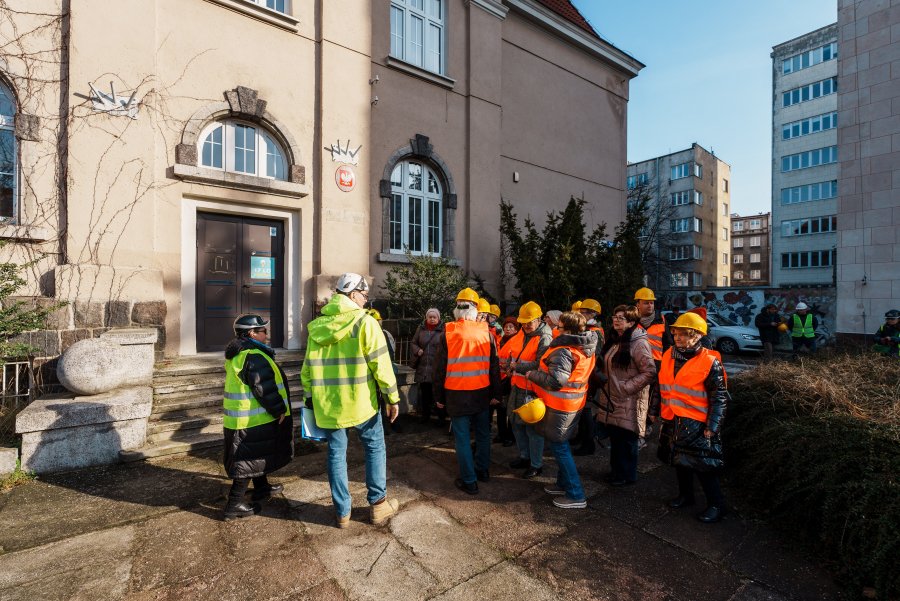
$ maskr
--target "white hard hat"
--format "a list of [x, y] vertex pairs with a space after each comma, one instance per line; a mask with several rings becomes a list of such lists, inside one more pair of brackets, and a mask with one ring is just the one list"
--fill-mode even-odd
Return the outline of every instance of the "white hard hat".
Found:
[[337, 282], [336, 291], [341, 293], [348, 294], [355, 290], [368, 291], [369, 287], [364, 277], [361, 275], [349, 272], [341, 275]]
[[796, 310], [808, 310], [809, 308], [805, 303], [801, 302], [796, 305]]

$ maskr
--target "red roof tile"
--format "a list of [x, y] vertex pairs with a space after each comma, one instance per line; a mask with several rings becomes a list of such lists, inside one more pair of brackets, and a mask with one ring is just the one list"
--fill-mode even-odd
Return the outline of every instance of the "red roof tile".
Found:
[[538, 0], [539, 3], [579, 27], [593, 35], [599, 37], [597, 33], [570, 0]]

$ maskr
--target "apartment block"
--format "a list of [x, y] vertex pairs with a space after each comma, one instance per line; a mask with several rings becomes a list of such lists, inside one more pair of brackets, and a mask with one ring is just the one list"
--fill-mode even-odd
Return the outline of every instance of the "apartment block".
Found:
[[640, 191], [647, 196], [650, 221], [646, 234], [652, 236], [657, 260], [648, 266], [648, 285], [655, 289], [680, 288], [700, 288], [731, 285], [730, 165], [695, 142], [687, 149], [642, 161], [628, 164], [627, 169], [627, 186], [632, 202]]
[[772, 262], [771, 283], [775, 286], [829, 285], [833, 283], [837, 240], [835, 217], [838, 203], [838, 77], [838, 25], [832, 24], [775, 46], [771, 55], [773, 63], [772, 132]]
[[753, 216], [740, 216], [736, 214], [731, 214], [731, 245], [732, 249], [731, 268], [731, 281], [733, 286], [765, 286], [770, 284], [770, 264], [771, 258], [770, 247], [770, 213], [761, 213]]
[[900, 159], [900, 11], [900, 5], [870, 0], [838, 0], [838, 13], [842, 50], [838, 65], [838, 97], [840, 170], [838, 180], [837, 235], [837, 309], [836, 330], [839, 337], [871, 335], [883, 321], [884, 312], [900, 308]]

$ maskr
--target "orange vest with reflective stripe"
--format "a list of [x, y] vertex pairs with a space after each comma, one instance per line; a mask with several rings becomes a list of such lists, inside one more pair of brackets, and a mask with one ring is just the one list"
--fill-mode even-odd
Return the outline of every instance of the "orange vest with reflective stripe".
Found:
[[647, 333], [647, 337], [651, 348], [653, 359], [656, 361], [661, 361], [663, 356], [663, 336], [665, 332], [665, 323], [654, 323], [645, 329]]
[[585, 403], [589, 377], [594, 368], [596, 360], [595, 354], [588, 358], [579, 348], [571, 346], [559, 346], [548, 350], [540, 361], [540, 367], [542, 371], [548, 372], [547, 360], [549, 356], [561, 349], [569, 349], [575, 360], [575, 365], [566, 383], [557, 391], [547, 390], [533, 383], [536, 395], [542, 399], [546, 406], [558, 411], [569, 412], [575, 412], [584, 407]]
[[[511, 358], [514, 361], [535, 361], [537, 358], [537, 351], [540, 339], [540, 335], [536, 334], [531, 337], [526, 344], [524, 340], [525, 335], [524, 330], [520, 329], [504, 346], [502, 351], [501, 360], [505, 361]], [[518, 373], [514, 373], [511, 378], [511, 384], [523, 390], [528, 386], [528, 381], [523, 374]]]
[[587, 330], [595, 331], [599, 332], [599, 336], [601, 337], [601, 340], [605, 340], [605, 332], [602, 326], [598, 324], [594, 325], [587, 326]]
[[490, 385], [489, 373], [491, 350], [490, 334], [486, 323], [460, 320], [446, 324], [445, 331], [448, 353], [448, 358], [444, 388], [451, 390], [476, 390], [485, 388]]
[[687, 361], [678, 372], [677, 379], [674, 371], [675, 363], [671, 348], [664, 353], [659, 374], [659, 381], [661, 400], [661, 418], [671, 420], [676, 416], [685, 417], [706, 423], [709, 405], [708, 396], [705, 386], [705, 381], [717, 357], [704, 348], [700, 348], [694, 357]]

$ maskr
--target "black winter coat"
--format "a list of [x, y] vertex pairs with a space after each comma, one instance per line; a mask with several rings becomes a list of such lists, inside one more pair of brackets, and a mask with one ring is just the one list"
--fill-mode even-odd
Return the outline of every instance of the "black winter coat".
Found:
[[782, 322], [779, 313], [770, 314], [765, 308], [761, 313], [756, 316], [755, 321], [755, 326], [758, 330], [762, 342], [768, 342], [777, 345], [780, 341], [781, 334], [778, 330], [778, 325]]
[[[727, 403], [730, 397], [726, 387], [723, 366], [715, 359], [705, 382], [709, 405], [707, 421], [703, 422], [683, 417], [677, 417], [672, 420], [662, 420], [658, 456], [663, 462], [678, 467], [685, 467], [700, 472], [713, 471], [723, 467], [723, 456], [721, 434]], [[672, 352], [675, 363], [676, 385], [678, 371], [700, 348], [699, 343], [696, 348], [681, 352], [673, 348]], [[707, 428], [714, 434], [708, 439], [703, 434]]]
[[[269, 363], [257, 355], [249, 355], [239, 376], [242, 382], [249, 386], [256, 399], [276, 420], [271, 422], [250, 428], [236, 430], [224, 429], [224, 465], [228, 476], [232, 478], [253, 478], [272, 472], [288, 464], [293, 456], [293, 420], [290, 414], [279, 424], [277, 420], [285, 411], [284, 401], [278, 391], [275, 375]], [[234, 338], [226, 348], [225, 357], [230, 360], [244, 350], [260, 349], [274, 359], [274, 351], [269, 347], [257, 344], [248, 338]], [[287, 390], [288, 383], [283, 371], [278, 367]]]

